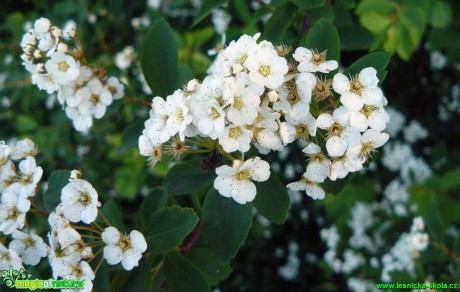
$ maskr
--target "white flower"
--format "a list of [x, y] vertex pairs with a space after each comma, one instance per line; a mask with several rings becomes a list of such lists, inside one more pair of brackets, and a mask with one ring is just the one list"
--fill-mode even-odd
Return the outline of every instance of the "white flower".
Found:
[[[5, 143], [4, 141], [0, 141], [0, 167], [7, 162], [11, 151], [12, 150], [11, 147], [6, 144]], [[1, 177], [1, 173], [0, 171], [0, 175]]]
[[9, 248], [14, 250], [22, 257], [23, 263], [28, 265], [35, 266], [39, 263], [41, 258], [47, 256], [48, 248], [41, 237], [34, 233], [28, 234], [17, 230], [12, 233], [14, 240], [9, 243]]
[[389, 137], [388, 133], [383, 133], [376, 131], [372, 129], [369, 129], [365, 132], [364, 132], [360, 139], [360, 143], [356, 146], [351, 146], [347, 155], [351, 156], [353, 160], [356, 160], [356, 163], [363, 163], [367, 161], [367, 160], [372, 154], [376, 149], [384, 145], [388, 141]]
[[284, 76], [289, 70], [286, 59], [279, 56], [271, 43], [264, 41], [258, 47], [255, 53], [248, 56], [245, 65], [249, 71], [249, 76], [252, 81], [271, 89], [277, 89], [284, 81]]
[[300, 180], [289, 184], [286, 187], [292, 190], [297, 191], [306, 191], [306, 194], [312, 198], [316, 200], [316, 199], [320, 199], [321, 200], [325, 198], [325, 193], [323, 189], [315, 182], [314, 182], [308, 178], [308, 176], [307, 172], [305, 172]]
[[328, 73], [338, 68], [338, 62], [334, 60], [326, 61], [326, 51], [319, 53], [313, 50], [313, 51], [299, 46], [293, 54], [294, 59], [299, 62], [298, 69], [301, 72], [315, 72]]
[[110, 92], [113, 96], [113, 99], [116, 100], [121, 99], [124, 95], [124, 85], [120, 82], [118, 78], [111, 76], [113, 77], [108, 78], [106, 87], [108, 88]]
[[11, 160], [8, 160], [7, 162], [0, 166], [0, 192], [7, 191], [5, 190], [11, 186], [15, 187], [14, 186], [14, 184], [17, 180], [17, 177], [16, 168], [14, 164]]
[[52, 54], [50, 59], [45, 63], [45, 67], [47, 71], [51, 76], [56, 83], [62, 85], [72, 82], [76, 80], [79, 74], [79, 68], [78, 70], [79, 65], [72, 57], [61, 52], [57, 52]]
[[166, 102], [160, 97], [158, 96], [153, 99], [152, 103], [151, 118], [145, 122], [145, 128], [142, 135], [146, 135], [149, 139], [154, 147], [158, 146], [169, 140], [171, 136], [166, 128], [166, 122], [167, 118], [166, 111], [165, 106], [166, 108]]
[[365, 105], [358, 111], [350, 112], [350, 125], [355, 128], [359, 130], [360, 132], [364, 132], [369, 127], [374, 130], [378, 131], [382, 131], [386, 128], [386, 124], [391, 120], [387, 112], [381, 107], [377, 107]]
[[102, 82], [97, 78], [93, 78], [87, 82], [87, 86], [82, 88], [77, 91], [76, 95], [81, 94], [81, 101], [78, 105], [79, 112], [83, 115], [93, 115], [97, 119], [102, 118], [106, 111], [107, 106], [108, 106], [112, 103], [113, 99], [111, 92], [103, 86]]
[[162, 156], [162, 146], [155, 146], [145, 133], [145, 129], [142, 134], [139, 138], [138, 144], [139, 146], [139, 151], [142, 156], [146, 156], [150, 158], [148, 158], [148, 162], [149, 166], [153, 167], [157, 162], [161, 160]]
[[271, 150], [280, 150], [283, 148], [283, 144], [280, 137], [277, 133], [277, 132], [266, 129], [260, 129], [255, 132], [255, 142], [256, 140], [258, 147], [260, 153], [261, 151], [266, 152], [262, 154], [266, 154]]
[[62, 207], [61, 211], [66, 218], [73, 222], [77, 222], [81, 221], [87, 224], [91, 223], [97, 218], [98, 209], [96, 209], [102, 205], [98, 200], [98, 194], [91, 184], [85, 180], [79, 179], [71, 179], [69, 184], [66, 185], [62, 190], [61, 199], [62, 203]]
[[18, 196], [18, 195], [12, 192], [3, 192], [1, 196], [0, 213], [0, 231], [5, 234], [9, 234], [13, 233], [17, 229], [21, 229], [24, 227], [25, 221], [26, 212], [28, 212], [30, 208], [30, 201], [26, 199], [22, 196]]
[[310, 157], [310, 161], [307, 166], [306, 171], [307, 176], [311, 181], [319, 183], [323, 182], [327, 178], [329, 174], [330, 161], [323, 156], [321, 149], [317, 144], [311, 143], [306, 147], [302, 151]]
[[[316, 136], [317, 122], [315, 118], [309, 113], [308, 114], [299, 119], [295, 119], [289, 116], [285, 116], [287, 124], [283, 125], [285, 132], [287, 129], [288, 134], [285, 140], [283, 137], [283, 142], [285, 145], [291, 142], [295, 139], [300, 138], [306, 141], [308, 140], [310, 136]], [[294, 135], [294, 139], [292, 139], [292, 135]]]
[[36, 20], [34, 24], [34, 35], [38, 38], [36, 39], [41, 39], [45, 34], [49, 32], [51, 27], [51, 23], [49, 19], [43, 18], [39, 18], [41, 19]]
[[[75, 229], [71, 227], [68, 219], [66, 219], [62, 213], [51, 212], [48, 218], [48, 221], [51, 227], [52, 231], [51, 238], [57, 238], [58, 241], [62, 249], [63, 249], [81, 239], [80, 235]], [[61, 209], [61, 206], [58, 206], [57, 209]]]
[[275, 110], [282, 111], [288, 116], [295, 119], [300, 119], [308, 115], [309, 113], [312, 91], [315, 88], [317, 80], [313, 74], [309, 73], [300, 73], [295, 75], [295, 77], [285, 82], [279, 89], [279, 101], [273, 104], [273, 109]]
[[172, 95], [168, 96], [165, 105], [165, 113], [168, 117], [165, 126], [169, 136], [173, 136], [178, 133], [181, 141], [184, 141], [185, 137], [185, 131], [187, 127], [192, 121], [193, 118], [191, 114], [188, 107], [185, 103], [185, 97], [184, 92], [180, 90], [176, 90]]
[[249, 130], [244, 127], [233, 125], [229, 125], [231, 126], [227, 127], [219, 138], [219, 142], [222, 147], [224, 151], [229, 153], [234, 151], [247, 152], [250, 148], [250, 143], [253, 135], [252, 131]]
[[91, 114], [85, 114], [81, 113], [79, 109], [75, 107], [66, 106], [65, 110], [66, 114], [72, 121], [74, 128], [78, 131], [83, 133], [87, 133], [91, 127], [93, 123], [92, 117]]
[[116, 228], [111, 226], [111, 227], [106, 228], [102, 234], [103, 241], [108, 245], [104, 247], [103, 254], [109, 265], [113, 265], [117, 264], [121, 261], [124, 269], [128, 271], [139, 265], [138, 263], [142, 256], [142, 253], [146, 251], [147, 245], [143, 235], [138, 230], [132, 230], [129, 236], [121, 234]]
[[215, 30], [217, 34], [223, 34], [228, 28], [228, 26], [231, 20], [231, 15], [227, 13], [226, 12], [225, 10], [221, 9], [214, 9], [212, 12], [212, 22], [214, 26]]
[[56, 261], [61, 264], [57, 267], [60, 271], [60, 276], [65, 279], [70, 280], [84, 280], [84, 289], [74, 289], [73, 291], [89, 292], [92, 291], [93, 283], [91, 281], [95, 279], [95, 275], [91, 267], [87, 262], [83, 261], [78, 262], [70, 265], [64, 261]]
[[349, 110], [353, 111], [360, 110], [364, 104], [375, 106], [386, 106], [387, 101], [378, 85], [377, 71], [374, 68], [370, 67], [364, 69], [356, 76], [350, 80], [342, 73], [338, 73], [334, 76], [332, 85], [334, 90], [338, 93], [342, 95], [340, 99], [341, 103]]
[[15, 146], [12, 150], [11, 153], [11, 159], [16, 160], [22, 159], [27, 156], [35, 156], [38, 152], [34, 142], [31, 140], [27, 138], [26, 138], [17, 142]]
[[333, 112], [333, 116], [327, 113], [323, 113], [318, 117], [317, 122], [317, 127], [328, 131], [328, 137], [326, 143], [326, 147], [329, 155], [335, 157], [342, 156], [349, 147], [353, 147], [359, 144], [360, 139], [361, 135], [357, 129], [349, 126], [348, 119], [348, 113], [344, 107], [339, 107]]
[[227, 78], [232, 81], [226, 83], [226, 87], [228, 88], [225, 92], [224, 96], [230, 103], [230, 107], [227, 112], [227, 116], [229, 121], [239, 126], [252, 124], [255, 120], [257, 118], [260, 101], [260, 97], [264, 91], [264, 87], [252, 82], [246, 73], [240, 73], [234, 78]]
[[35, 158], [31, 156], [27, 156], [27, 158], [19, 163], [20, 179], [12, 187], [18, 189], [18, 195], [26, 197], [30, 197], [35, 195], [37, 185], [41, 178], [43, 173], [43, 169], [39, 166], [36, 165]]
[[258, 157], [253, 158], [255, 159], [249, 159], [244, 162], [239, 160], [235, 160], [232, 168], [226, 165], [216, 168], [216, 174], [218, 175], [214, 183], [214, 188], [222, 195], [226, 197], [232, 197], [237, 202], [241, 204], [253, 201], [256, 195], [256, 187], [252, 180], [260, 182], [268, 180], [270, 173], [270, 168], [269, 164]]
[[0, 245], [0, 271], [8, 270], [11, 268], [15, 270], [19, 270], [24, 267], [22, 265], [22, 260], [20, 256], [12, 249], [7, 249], [1, 242]]
[[208, 136], [212, 139], [216, 139], [223, 133], [225, 126], [225, 113], [218, 103], [215, 99], [210, 99], [212, 100], [206, 101], [193, 103], [192, 111], [193, 115], [193, 123], [201, 134]]
[[[244, 65], [249, 56], [253, 56], [258, 47], [256, 41], [260, 37], [260, 33], [258, 33], [252, 37], [247, 35], [243, 35], [236, 41], [232, 41], [222, 53], [218, 55], [218, 60], [220, 55], [222, 56], [222, 62], [226, 63], [227, 67], [232, 68], [236, 64]], [[222, 64], [222, 67], [226, 66]]]

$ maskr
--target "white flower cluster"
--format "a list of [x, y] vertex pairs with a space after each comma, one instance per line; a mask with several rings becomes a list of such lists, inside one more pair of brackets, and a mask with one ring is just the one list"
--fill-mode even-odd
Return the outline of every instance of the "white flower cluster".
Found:
[[[89, 244], [82, 239], [86, 236], [80, 234], [77, 229], [87, 230], [87, 228], [71, 224], [79, 223], [90, 224], [94, 222], [98, 215], [98, 207], [102, 206], [98, 199], [98, 193], [88, 181], [78, 178], [81, 174], [77, 171], [73, 171], [69, 183], [62, 189], [61, 196], [61, 202], [56, 208], [56, 212], [52, 212], [49, 216], [48, 220], [52, 230], [49, 234], [51, 248], [49, 258], [54, 278], [61, 277], [66, 279], [81, 280], [85, 280], [85, 291], [91, 291], [93, 285], [92, 282], [95, 278], [95, 273], [89, 264], [83, 259], [93, 259], [94, 255]], [[123, 266], [126, 270], [130, 270], [137, 266], [142, 254], [146, 250], [147, 246], [143, 235], [137, 231], [131, 231], [135, 236], [128, 237], [120, 235], [115, 227], [109, 226], [101, 233], [99, 243], [105, 243], [104, 252], [104, 258], [109, 264], [113, 265], [119, 263], [122, 257], [127, 259], [122, 262]]]
[[4, 245], [0, 243], [0, 270], [9, 269], [10, 266], [19, 270], [23, 264], [34, 266], [38, 264], [41, 258], [47, 256], [47, 246], [39, 236], [32, 231], [24, 229], [26, 221], [26, 215], [29, 211], [31, 206], [30, 198], [35, 197], [37, 186], [42, 177], [43, 171], [41, 167], [37, 166], [35, 158], [38, 152], [34, 142], [29, 139], [23, 139], [11, 146], [1, 140], [0, 145], [0, 233], [12, 236], [13, 240], [9, 243], [8, 248]]
[[[326, 54], [300, 47], [295, 50], [289, 63], [284, 56], [290, 51], [284, 46], [276, 47], [269, 41], [256, 42], [260, 34], [253, 36], [244, 35], [221, 50], [202, 83], [195, 80], [190, 81], [184, 90], [178, 90], [164, 99], [158, 96], [153, 99], [150, 117], [145, 123], [145, 128], [139, 140], [140, 155], [147, 156], [152, 164], [161, 159], [162, 145], [172, 139], [171, 148], [185, 150], [185, 137], [203, 137], [218, 141], [217, 150], [224, 155], [238, 151], [244, 153], [249, 151], [252, 143], [261, 154], [278, 151], [298, 139], [310, 142], [302, 151], [310, 158], [302, 179], [286, 186], [295, 190], [303, 190], [314, 199], [324, 199], [324, 190], [318, 185], [328, 178], [334, 180], [344, 178], [348, 173], [360, 170], [374, 151], [387, 142], [389, 135], [383, 132], [390, 118], [384, 107], [388, 102], [378, 86], [377, 71], [373, 68], [366, 68], [357, 75], [350, 78], [341, 73], [336, 73], [332, 79], [327, 79], [327, 74], [338, 68], [338, 62], [326, 59]], [[214, 185], [222, 195], [233, 198], [240, 203], [252, 201], [255, 196], [255, 185], [249, 180], [264, 181], [270, 176], [269, 166], [257, 157], [246, 161], [234, 159], [233, 169], [225, 165], [216, 169], [218, 176]], [[329, 105], [330, 101], [333, 112], [320, 111], [319, 106]], [[324, 137], [326, 153], [322, 149], [318, 137]]]
[[124, 87], [116, 77], [106, 78], [104, 70], [97, 68], [92, 68], [87, 65], [81, 48], [73, 49], [65, 42], [65, 36], [74, 40], [76, 32], [73, 28], [67, 31], [64, 37], [62, 30], [56, 26], [52, 26], [51, 22], [45, 18], [40, 18], [35, 22], [33, 27], [22, 38], [21, 45], [23, 52], [21, 56], [24, 66], [32, 75], [32, 83], [42, 90], [50, 94], [57, 92], [58, 101], [65, 109], [67, 116], [71, 119], [76, 130], [84, 133], [88, 132], [93, 123], [93, 118], [100, 119], [105, 113], [108, 106], [115, 100], [124, 97]]
[[381, 279], [385, 282], [391, 282], [392, 280], [390, 273], [396, 271], [405, 271], [411, 275], [415, 275], [415, 264], [414, 259], [419, 258], [419, 251], [423, 251], [427, 248], [429, 241], [428, 233], [424, 233], [424, 220], [420, 217], [415, 217], [413, 221], [410, 233], [403, 233], [395, 245], [389, 252], [383, 255], [382, 260], [382, 266], [383, 264]]
[[43, 171], [41, 167], [36, 164], [35, 156], [38, 152], [34, 143], [29, 139], [25, 139], [17, 142], [15, 146], [10, 146], [1, 141], [0, 144], [0, 193], [1, 197], [0, 208], [0, 232], [7, 234], [11, 234], [15, 231], [23, 228], [25, 224], [26, 214], [29, 211], [31, 203], [29, 198], [35, 196], [37, 185], [42, 177]]

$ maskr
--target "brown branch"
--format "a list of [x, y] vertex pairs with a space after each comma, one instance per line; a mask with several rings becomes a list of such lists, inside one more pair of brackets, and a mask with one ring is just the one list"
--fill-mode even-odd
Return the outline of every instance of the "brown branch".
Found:
[[144, 106], [151, 107], [151, 103], [143, 100], [132, 98], [125, 95], [125, 96], [122, 98], [128, 102], [135, 103], [139, 104]]
[[310, 20], [307, 15], [306, 17], [305, 15], [303, 23], [302, 28], [299, 35], [298, 36], [293, 46], [292, 51], [294, 52], [299, 45], [302, 38], [307, 32], [309, 29], [310, 24]]
[[200, 225], [197, 225], [193, 230], [190, 235], [187, 239], [183, 244], [179, 246], [179, 252], [182, 254], [186, 254], [190, 252], [190, 251], [196, 243], [202, 230]]

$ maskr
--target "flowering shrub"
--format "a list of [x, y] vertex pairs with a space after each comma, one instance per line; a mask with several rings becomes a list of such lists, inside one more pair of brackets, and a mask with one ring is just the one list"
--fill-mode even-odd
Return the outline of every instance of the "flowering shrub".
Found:
[[84, 283], [83, 291], [129, 290], [208, 291], [212, 289], [235, 290], [375, 290], [377, 282], [455, 283], [458, 279], [460, 246], [458, 238], [458, 144], [454, 138], [459, 126], [448, 124], [458, 112], [458, 55], [455, 46], [459, 33], [454, 1], [365, 0], [359, 1], [294, 0], [228, 1], [134, 1], [128, 5], [118, 0], [106, 7], [102, 1], [80, 5], [66, 0], [48, 7], [40, 1], [31, 1], [31, 6], [21, 11], [8, 3], [0, 33], [10, 40], [2, 44], [0, 72], [1, 111], [0, 154], [0, 267], [3, 289], [14, 288], [14, 277], [75, 280]]

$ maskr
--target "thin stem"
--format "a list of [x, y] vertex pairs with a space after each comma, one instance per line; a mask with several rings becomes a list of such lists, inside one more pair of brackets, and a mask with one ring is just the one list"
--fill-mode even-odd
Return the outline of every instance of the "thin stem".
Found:
[[302, 38], [307, 32], [309, 29], [310, 24], [310, 20], [307, 15], [306, 17], [305, 15], [303, 23], [302, 28], [293, 46], [292, 51], [296, 51], [295, 50], [299, 45]]
[[89, 231], [96, 233], [101, 234], [101, 231], [95, 229], [90, 227], [84, 226], [70, 225], [75, 229], [77, 229]]
[[101, 232], [105, 231], [103, 230], [105, 229], [101, 227], [98, 223], [94, 222], [92, 224]]
[[98, 213], [106, 224], [109, 226], [111, 226], [110, 222], [108, 220], [104, 214], [98, 209]]
[[102, 237], [98, 236], [91, 235], [85, 234], [81, 234], [82, 237], [95, 239], [99, 239]]
[[88, 264], [89, 263], [99, 255], [103, 250], [102, 248], [98, 250], [91, 259], [88, 260]]
[[134, 98], [132, 98], [128, 96], [124, 95], [126, 96], [123, 96], [123, 99], [128, 102], [133, 103], [139, 104], [150, 108], [151, 107], [151, 103], [146, 101]]
[[101, 265], [104, 259], [103, 257], [102, 257], [97, 266], [95, 270], [94, 269], [94, 274], [97, 274], [97, 272]]
[[165, 258], [163, 258], [161, 262], [155, 267], [153, 269], [153, 273], [151, 278], [151, 282], [155, 282], [154, 281], [158, 275], [158, 273], [159, 273], [161, 269], [164, 264], [164, 262]]
[[28, 212], [39, 214], [49, 216], [50, 213], [46, 211], [38, 209], [30, 209]]

